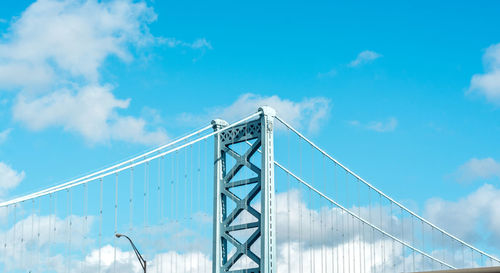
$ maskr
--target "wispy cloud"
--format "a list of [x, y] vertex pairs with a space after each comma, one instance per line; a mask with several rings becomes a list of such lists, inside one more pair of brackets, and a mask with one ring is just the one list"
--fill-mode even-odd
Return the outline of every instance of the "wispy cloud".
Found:
[[0, 131], [0, 144], [6, 141], [8, 137], [12, 130], [12, 128], [7, 128], [9, 129], [6, 129], [2, 131]]
[[[500, 196], [500, 190], [489, 184], [485, 184], [474, 192], [456, 201], [448, 201], [438, 198], [427, 200], [424, 215], [433, 223], [444, 228], [453, 234], [467, 241], [478, 243], [478, 242], [496, 245], [500, 242], [500, 199], [497, 197]], [[482, 236], [478, 230], [481, 230]]]
[[483, 56], [483, 60], [485, 65], [485, 74], [476, 74], [472, 77], [468, 93], [477, 93], [483, 96], [492, 103], [499, 104], [500, 106], [500, 42], [499, 44], [493, 45], [488, 48]]
[[318, 73], [318, 78], [324, 78], [333, 77], [337, 75], [338, 73], [336, 69], [333, 69], [329, 71], [324, 73]]
[[15, 170], [9, 165], [3, 162], [0, 162], [0, 196], [2, 196], [10, 190], [18, 186], [25, 177], [25, 172], [23, 171], [20, 172]]
[[330, 110], [330, 100], [323, 97], [317, 97], [305, 98], [300, 101], [294, 101], [280, 97], [276, 95], [270, 96], [265, 96], [249, 93], [240, 96], [235, 102], [228, 106], [222, 107], [218, 107], [205, 110], [205, 113], [198, 114], [188, 113], [183, 113], [178, 120], [193, 122], [207, 121], [215, 117], [226, 119], [232, 121], [254, 112], [261, 106], [267, 105], [275, 108], [278, 114], [293, 125], [313, 132], [318, 130], [322, 122], [328, 118]]
[[482, 179], [500, 178], [500, 163], [492, 158], [472, 158], [458, 168], [454, 175], [459, 182], [470, 182]]
[[366, 50], [359, 53], [356, 59], [355, 59], [348, 64], [349, 67], [357, 67], [366, 64], [370, 63], [379, 58], [383, 56], [382, 55], [376, 52], [368, 50]]
[[212, 49], [212, 46], [210, 42], [209, 42], [204, 38], [197, 39], [191, 43], [179, 40], [175, 38], [159, 38], [160, 42], [163, 43], [169, 47], [173, 48], [176, 47], [185, 47], [193, 49]]
[[356, 58], [347, 64], [343, 64], [338, 67], [326, 72], [320, 72], [316, 75], [319, 79], [326, 78], [330, 78], [338, 75], [338, 73], [349, 68], [353, 68], [361, 66], [372, 62], [377, 59], [382, 57], [382, 55], [376, 52], [368, 50], [366, 50], [359, 53]]
[[398, 121], [395, 117], [391, 117], [384, 121], [372, 121], [367, 123], [363, 123], [357, 120], [353, 120], [348, 122], [351, 126], [365, 128], [363, 129], [379, 132], [391, 132], [395, 130], [398, 125]]

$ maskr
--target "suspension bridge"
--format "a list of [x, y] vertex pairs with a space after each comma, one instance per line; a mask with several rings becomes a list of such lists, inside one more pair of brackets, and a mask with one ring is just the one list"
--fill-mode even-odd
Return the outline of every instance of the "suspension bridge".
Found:
[[483, 268], [499, 266], [500, 260], [456, 237], [430, 222], [387, 195], [346, 167], [303, 135], [268, 107], [261, 107], [256, 113], [230, 124], [222, 120], [214, 120], [202, 128], [155, 149], [103, 169], [46, 189], [0, 203], [0, 272], [143, 272], [134, 253], [126, 241], [115, 238], [116, 233], [126, 234], [134, 240], [148, 262], [148, 272], [190, 273], [255, 272], [332, 272], [339, 273], [418, 272], [467, 268]]

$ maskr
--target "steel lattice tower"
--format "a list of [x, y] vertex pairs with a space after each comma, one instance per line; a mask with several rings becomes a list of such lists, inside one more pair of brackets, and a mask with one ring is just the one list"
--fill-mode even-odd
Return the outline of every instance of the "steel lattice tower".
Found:
[[[276, 264], [276, 230], [275, 223], [276, 215], [275, 208], [273, 127], [275, 112], [271, 107], [259, 107], [260, 114], [258, 119], [235, 126], [215, 135], [214, 172], [214, 194], [213, 273], [230, 272], [261, 272], [270, 273], [275, 272]], [[255, 263], [249, 268], [232, 269], [233, 266], [246, 256]], [[244, 142], [250, 143], [254, 141], [244, 153], [240, 154], [233, 149], [234, 145]], [[228, 123], [222, 120], [212, 120], [214, 131], [228, 126]], [[240, 241], [231, 233], [246, 231], [250, 236]], [[261, 154], [260, 166], [253, 164], [250, 159], [260, 150]], [[252, 216], [257, 220], [246, 221], [239, 219], [244, 211]], [[250, 204], [260, 194], [260, 212]], [[232, 157], [235, 162], [234, 166], [227, 170], [228, 156]], [[251, 189], [245, 192], [244, 196], [239, 196], [235, 192], [239, 188]], [[260, 240], [260, 254], [250, 248]], [[243, 177], [247, 173], [241, 171], [245, 167], [251, 171], [253, 177]], [[228, 212], [228, 198], [237, 205]], [[234, 253], [228, 253], [228, 243], [234, 246]]]

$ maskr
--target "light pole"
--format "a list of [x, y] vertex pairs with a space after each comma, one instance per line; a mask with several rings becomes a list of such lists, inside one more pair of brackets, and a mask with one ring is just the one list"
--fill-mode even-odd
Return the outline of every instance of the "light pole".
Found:
[[140, 263], [142, 268], [143, 268], [144, 272], [145, 273], [146, 273], [147, 264], [146, 261], [139, 252], [132, 241], [128, 236], [121, 234], [118, 233], [114, 235], [118, 238], [123, 237], [125, 237], [129, 241]]

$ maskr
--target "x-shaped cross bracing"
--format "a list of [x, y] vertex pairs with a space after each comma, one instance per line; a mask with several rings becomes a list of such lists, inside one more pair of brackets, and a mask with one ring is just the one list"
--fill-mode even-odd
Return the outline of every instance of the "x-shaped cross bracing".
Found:
[[[250, 248], [257, 240], [261, 234], [261, 213], [259, 212], [250, 205], [253, 200], [261, 191], [261, 169], [252, 163], [250, 159], [257, 151], [262, 144], [259, 138], [242, 156], [224, 144], [222, 150], [236, 160], [235, 165], [227, 173], [223, 178], [224, 186], [220, 193], [234, 201], [236, 206], [228, 216], [223, 219], [223, 229], [221, 233], [222, 237], [236, 247], [236, 252], [222, 265], [227, 272], [244, 254], [257, 264], [260, 264], [260, 259]], [[240, 242], [229, 233], [239, 230], [255, 229], [245, 242]], [[231, 225], [243, 211], [246, 211], [257, 219], [257, 221], [247, 223]], [[228, 189], [242, 186], [255, 184], [243, 199], [239, 197]], [[258, 176], [235, 181], [231, 181], [238, 173], [245, 166]], [[244, 272], [254, 272], [245, 268]], [[230, 271], [237, 272], [239, 271]]]

